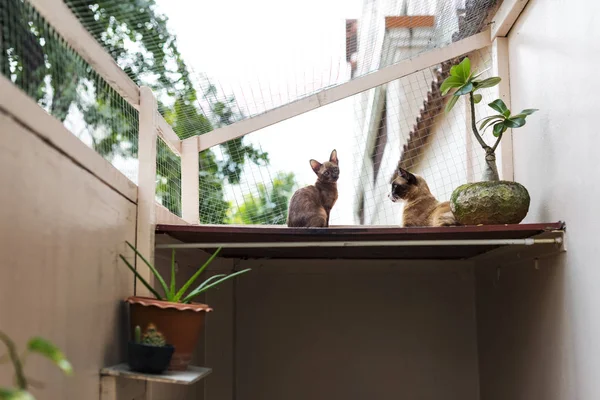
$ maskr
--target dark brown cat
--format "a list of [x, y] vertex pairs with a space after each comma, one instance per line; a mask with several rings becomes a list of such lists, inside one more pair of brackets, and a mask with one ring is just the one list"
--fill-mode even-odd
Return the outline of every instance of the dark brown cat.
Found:
[[397, 174], [392, 183], [389, 198], [394, 202], [402, 200], [406, 203], [403, 212], [403, 224], [405, 227], [426, 226], [450, 226], [457, 225], [455, 218], [451, 210], [449, 202], [439, 202], [432, 194], [425, 180], [421, 177], [413, 174], [401, 168], [398, 168]]
[[296, 191], [292, 197], [288, 209], [288, 218], [287, 223], [288, 227], [329, 227], [329, 222], [330, 212], [338, 197], [337, 182], [339, 175], [339, 170], [337, 154], [336, 150], [333, 150], [328, 161], [321, 164], [315, 160], [310, 160], [311, 167], [317, 175], [317, 180], [314, 186], [307, 186]]

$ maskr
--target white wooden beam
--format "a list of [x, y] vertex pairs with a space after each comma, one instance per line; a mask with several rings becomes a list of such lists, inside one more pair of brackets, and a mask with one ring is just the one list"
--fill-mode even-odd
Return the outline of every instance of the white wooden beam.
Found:
[[527, 4], [529, 0], [504, 0], [498, 9], [492, 20], [491, 35], [491, 39], [493, 40], [497, 37], [506, 37], [521, 13]]
[[181, 155], [182, 147], [181, 141], [170, 125], [167, 123], [160, 113], [157, 112], [157, 118], [158, 124], [159, 134], [163, 140], [176, 155]]
[[[157, 101], [149, 87], [140, 87], [140, 96], [139, 133], [138, 156], [139, 163], [138, 182], [138, 200], [136, 249], [153, 265], [155, 247], [154, 245], [156, 218], [155, 198], [156, 194], [156, 173], [158, 128], [157, 127]], [[141, 275], [153, 286], [153, 275], [138, 256], [136, 260], [136, 267]], [[149, 292], [139, 281], [136, 286], [136, 295], [150, 296]]]
[[181, 183], [182, 205], [182, 218], [187, 222], [193, 224], [199, 224], [199, 164], [198, 135], [182, 143], [181, 166]]
[[100, 76], [127, 101], [134, 107], [138, 109], [140, 100], [139, 88], [117, 64], [114, 60], [84, 27], [62, 0], [28, 0], [33, 6], [56, 31]]
[[[497, 76], [501, 78], [501, 82], [496, 88], [498, 98], [504, 101], [508, 108], [511, 109], [510, 86], [509, 58], [508, 43], [508, 38], [504, 37], [497, 37], [492, 44], [492, 75]], [[498, 158], [498, 164], [499, 174], [501, 179], [510, 181], [514, 180], [513, 159], [512, 129], [508, 129], [504, 134], [497, 150]]]
[[441, 48], [434, 49], [367, 75], [359, 77], [341, 85], [328, 89], [289, 104], [274, 109], [256, 116], [210, 132], [200, 136], [199, 149], [201, 151], [285, 120], [291, 118], [354, 95], [448, 60], [490, 45], [491, 43], [489, 30], [469, 37]]

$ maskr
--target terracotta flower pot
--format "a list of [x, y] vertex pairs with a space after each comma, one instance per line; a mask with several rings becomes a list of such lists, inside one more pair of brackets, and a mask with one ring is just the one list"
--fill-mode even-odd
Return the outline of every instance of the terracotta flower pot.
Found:
[[143, 297], [132, 296], [126, 299], [130, 306], [130, 330], [132, 340], [135, 326], [140, 326], [143, 330], [150, 324], [154, 324], [164, 336], [167, 342], [175, 347], [175, 351], [169, 365], [169, 370], [187, 370], [188, 366], [191, 361], [192, 355], [203, 329], [206, 312], [213, 311], [210, 307], [204, 304], [194, 303], [188, 304], [174, 303]]

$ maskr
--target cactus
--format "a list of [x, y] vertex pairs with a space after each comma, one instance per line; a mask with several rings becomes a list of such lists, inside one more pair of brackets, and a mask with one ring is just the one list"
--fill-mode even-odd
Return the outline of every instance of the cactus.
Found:
[[134, 336], [134, 342], [138, 344], [141, 342], [141, 329], [139, 325], [135, 327]]
[[159, 347], [163, 347], [166, 345], [166, 341], [162, 333], [159, 332], [154, 324], [149, 324], [147, 329], [143, 336], [142, 340], [142, 344]]

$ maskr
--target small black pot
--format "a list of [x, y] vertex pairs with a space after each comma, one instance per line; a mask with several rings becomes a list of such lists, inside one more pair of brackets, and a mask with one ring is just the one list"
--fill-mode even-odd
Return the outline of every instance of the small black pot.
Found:
[[163, 347], [159, 347], [142, 344], [141, 343], [129, 342], [128, 345], [128, 363], [131, 370], [136, 372], [158, 374], [163, 373], [168, 367], [175, 349], [172, 345], [167, 345]]

